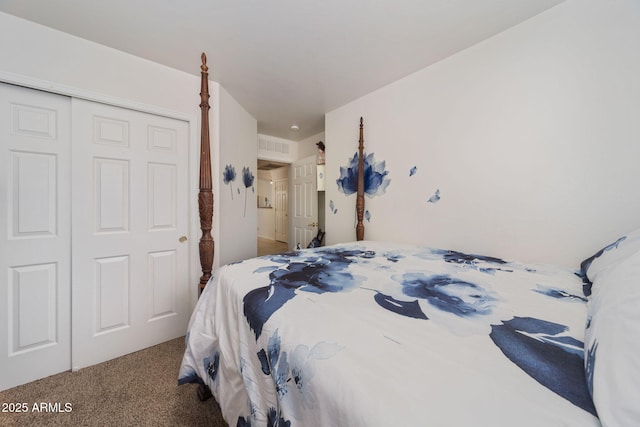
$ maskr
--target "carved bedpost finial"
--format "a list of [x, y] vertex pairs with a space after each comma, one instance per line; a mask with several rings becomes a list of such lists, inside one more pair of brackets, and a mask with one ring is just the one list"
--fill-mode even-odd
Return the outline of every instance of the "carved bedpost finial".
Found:
[[206, 64], [207, 60], [206, 54], [203, 52], [201, 55], [202, 64], [201, 67], [202, 72], [208, 72], [208, 68]]
[[357, 188], [356, 211], [357, 216], [356, 235], [356, 239], [359, 241], [364, 239], [364, 226], [363, 221], [365, 200], [364, 199], [364, 150], [363, 123], [363, 118], [360, 116], [359, 142], [358, 153], [358, 169]]

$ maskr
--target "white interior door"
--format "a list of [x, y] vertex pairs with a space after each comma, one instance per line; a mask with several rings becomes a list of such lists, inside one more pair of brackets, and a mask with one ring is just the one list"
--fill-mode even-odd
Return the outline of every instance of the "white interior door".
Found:
[[287, 243], [288, 241], [288, 230], [289, 226], [288, 221], [288, 179], [275, 180], [275, 240]]
[[71, 345], [70, 330], [70, 275], [71, 243], [70, 218], [70, 98], [0, 83], [0, 344], [0, 391], [69, 369]]
[[185, 333], [190, 313], [189, 307], [188, 232], [188, 126], [186, 122], [81, 100], [73, 99], [73, 198], [72, 213], [73, 333], [72, 366], [74, 370], [97, 363], [181, 336]]
[[318, 227], [317, 185], [316, 178], [316, 156], [313, 155], [292, 163], [290, 171], [291, 181], [292, 213], [291, 218], [293, 239], [290, 239], [289, 244], [290, 250], [299, 244], [301, 248], [306, 248], [312, 238], [316, 236]]

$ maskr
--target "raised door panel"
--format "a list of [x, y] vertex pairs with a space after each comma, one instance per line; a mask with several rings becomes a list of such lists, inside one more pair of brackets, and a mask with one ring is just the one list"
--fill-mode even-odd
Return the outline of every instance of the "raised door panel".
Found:
[[159, 252], [150, 253], [148, 259], [149, 285], [150, 291], [148, 295], [149, 313], [149, 320], [152, 321], [177, 314], [178, 308], [176, 305], [176, 288], [175, 283], [179, 283], [181, 278], [177, 277], [178, 271], [178, 259], [176, 251], [163, 251]]
[[129, 177], [129, 160], [94, 157], [93, 161], [94, 165], [93, 178], [94, 187], [93, 192], [94, 207], [93, 211], [94, 215], [95, 233], [125, 232], [129, 230], [129, 190], [130, 186]]
[[18, 357], [22, 353], [39, 350], [58, 343], [58, 309], [57, 298], [58, 292], [57, 263], [49, 263], [15, 267], [11, 267], [8, 288], [8, 307], [9, 357]]
[[9, 153], [10, 161], [8, 183], [9, 196], [7, 202], [10, 229], [9, 234], [13, 239], [55, 236], [57, 234], [56, 227], [58, 222], [57, 197], [57, 155], [52, 153], [38, 153], [15, 150]]
[[70, 291], [71, 282], [70, 271], [70, 153], [71, 147], [70, 124], [70, 100], [66, 97], [0, 83], [0, 185], [0, 318], [7, 320], [0, 322], [0, 391], [66, 370], [70, 369]]
[[177, 202], [177, 168], [175, 164], [170, 164], [148, 163], [148, 229], [157, 231], [162, 230], [175, 230], [177, 227], [177, 213], [178, 209]]
[[95, 301], [91, 301], [96, 307], [92, 324], [96, 326], [93, 332], [96, 336], [129, 327], [131, 323], [130, 314], [130, 291], [129, 256], [114, 256], [112, 257], [94, 259], [95, 277]]

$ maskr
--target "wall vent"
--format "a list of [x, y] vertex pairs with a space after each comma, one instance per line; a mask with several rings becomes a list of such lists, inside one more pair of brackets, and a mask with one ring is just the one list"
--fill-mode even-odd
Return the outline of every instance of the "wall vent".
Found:
[[263, 151], [267, 151], [282, 154], [289, 154], [290, 150], [289, 144], [272, 140], [259, 139], [259, 149]]
[[294, 142], [274, 137], [262, 135], [258, 135], [258, 157], [261, 158], [279, 161], [291, 162], [296, 153], [293, 146]]

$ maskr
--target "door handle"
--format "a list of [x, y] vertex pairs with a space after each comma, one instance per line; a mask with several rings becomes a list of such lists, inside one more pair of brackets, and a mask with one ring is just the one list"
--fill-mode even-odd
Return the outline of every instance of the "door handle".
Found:
[[318, 223], [314, 222], [310, 224], [308, 224], [308, 227], [315, 227], [319, 225]]
[[180, 243], [183, 243], [188, 240], [186, 236], [182, 236], [178, 239]]

